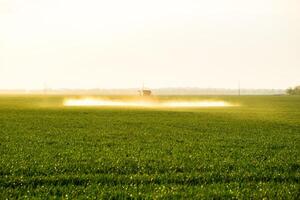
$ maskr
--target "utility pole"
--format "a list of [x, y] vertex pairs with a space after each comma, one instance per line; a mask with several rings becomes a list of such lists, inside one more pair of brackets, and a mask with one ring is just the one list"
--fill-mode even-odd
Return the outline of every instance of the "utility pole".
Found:
[[240, 81], [238, 81], [238, 96], [242, 95], [241, 94]]

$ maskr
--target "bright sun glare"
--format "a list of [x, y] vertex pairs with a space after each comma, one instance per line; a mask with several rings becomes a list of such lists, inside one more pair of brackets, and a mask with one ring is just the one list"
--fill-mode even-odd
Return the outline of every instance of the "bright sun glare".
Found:
[[172, 108], [176, 108], [197, 107], [226, 107], [233, 106], [233, 105], [227, 102], [223, 101], [160, 101], [162, 102], [154, 101], [134, 101], [108, 100], [102, 99], [88, 98], [85, 98], [81, 99], [66, 99], [64, 102], [64, 106], [87, 106], [108, 107], [151, 107]]

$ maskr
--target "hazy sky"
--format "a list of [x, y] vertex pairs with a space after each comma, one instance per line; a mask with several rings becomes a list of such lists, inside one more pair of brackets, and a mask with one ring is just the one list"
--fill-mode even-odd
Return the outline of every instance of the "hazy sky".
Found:
[[53, 88], [116, 88], [139, 87], [143, 82], [149, 87], [203, 87], [236, 88], [239, 80], [244, 88], [286, 88], [300, 83], [300, 0], [294, 0], [143, 0], [0, 0], [0, 89], [11, 89], [15, 88], [34, 89], [44, 88], [44, 83]]

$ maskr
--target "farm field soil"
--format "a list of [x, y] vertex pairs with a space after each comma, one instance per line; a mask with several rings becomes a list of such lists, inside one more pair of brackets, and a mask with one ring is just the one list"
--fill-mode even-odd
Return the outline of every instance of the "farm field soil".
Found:
[[[124, 199], [163, 199], [168, 198], [177, 199], [206, 199], [217, 198], [260, 199], [264, 198], [275, 199], [300, 199], [300, 96], [208, 96], [181, 96], [155, 97], [159, 100], [221, 100], [240, 106], [226, 107], [181, 108], [71, 107], [63, 107], [65, 96], [13, 95], [0, 95], [0, 199], [26, 198], [31, 199], [61, 198], [70, 199], [86, 198], [97, 199], [105, 198]], [[128, 97], [109, 97], [123, 99]]]

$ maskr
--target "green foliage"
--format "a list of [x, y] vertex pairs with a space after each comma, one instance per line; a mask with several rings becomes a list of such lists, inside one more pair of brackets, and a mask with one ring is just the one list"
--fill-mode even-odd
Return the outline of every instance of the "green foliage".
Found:
[[296, 86], [295, 88], [288, 88], [287, 90], [287, 94], [292, 95], [300, 95], [300, 86]]
[[62, 108], [63, 96], [0, 96], [0, 197], [6, 199], [20, 198], [37, 199], [55, 198], [70, 199], [162, 199], [170, 198], [199, 199], [235, 198], [240, 199], [300, 199], [300, 96], [257, 96], [225, 97], [160, 97], [166, 99], [221, 99], [234, 103], [239, 103], [240, 107], [216, 108], [178, 109], [76, 108]]

